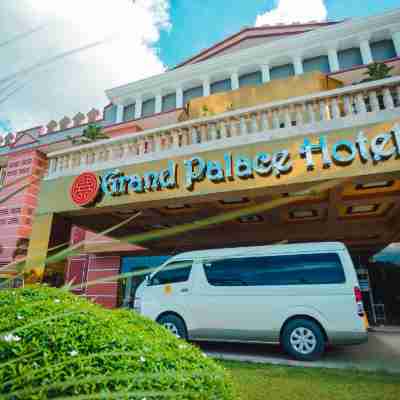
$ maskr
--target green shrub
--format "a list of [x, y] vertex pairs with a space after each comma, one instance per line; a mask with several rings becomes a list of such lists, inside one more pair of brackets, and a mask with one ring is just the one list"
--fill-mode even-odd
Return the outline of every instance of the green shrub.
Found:
[[155, 323], [127, 310], [108, 310], [60, 289], [37, 286], [23, 289], [9, 289], [0, 291], [0, 399], [62, 399], [66, 398], [87, 399], [207, 399], [230, 400], [234, 398], [230, 379], [224, 369], [192, 346], [175, 337]]

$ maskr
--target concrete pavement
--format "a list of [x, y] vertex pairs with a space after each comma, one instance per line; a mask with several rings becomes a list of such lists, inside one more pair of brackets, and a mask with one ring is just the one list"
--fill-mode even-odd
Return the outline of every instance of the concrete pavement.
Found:
[[369, 339], [367, 343], [361, 345], [353, 346], [333, 347], [328, 349], [324, 357], [320, 360], [312, 362], [304, 362], [291, 360], [287, 355], [283, 353], [279, 346], [273, 345], [248, 344], [204, 342], [198, 344], [205, 353], [209, 356], [220, 359], [294, 366], [333, 368], [349, 368], [373, 371], [382, 370], [393, 373], [400, 373], [400, 333], [396, 332], [388, 332], [369, 332]]

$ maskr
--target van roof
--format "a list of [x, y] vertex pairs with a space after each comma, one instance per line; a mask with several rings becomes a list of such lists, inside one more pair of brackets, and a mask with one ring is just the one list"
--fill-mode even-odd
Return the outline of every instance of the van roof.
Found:
[[178, 260], [199, 259], [212, 257], [235, 256], [247, 254], [251, 255], [269, 252], [276, 254], [288, 253], [299, 252], [306, 252], [335, 251], [347, 249], [346, 248], [345, 244], [340, 242], [312, 242], [308, 243], [297, 243], [293, 244], [271, 245], [262, 246], [240, 247], [229, 248], [211, 249], [202, 250], [180, 253], [167, 261]]

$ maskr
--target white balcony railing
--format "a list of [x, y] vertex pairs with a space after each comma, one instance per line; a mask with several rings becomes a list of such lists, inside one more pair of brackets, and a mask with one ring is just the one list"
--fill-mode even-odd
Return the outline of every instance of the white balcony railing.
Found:
[[50, 163], [47, 179], [52, 179], [62, 176], [78, 174], [85, 170], [97, 170], [144, 162], [227, 147], [232, 147], [250, 143], [262, 142], [305, 134], [309, 134], [353, 127], [392, 119], [400, 116], [400, 75], [382, 80], [354, 85], [281, 101], [268, 103], [245, 109], [240, 109], [209, 117], [202, 118], [100, 141], [55, 152], [49, 154]]

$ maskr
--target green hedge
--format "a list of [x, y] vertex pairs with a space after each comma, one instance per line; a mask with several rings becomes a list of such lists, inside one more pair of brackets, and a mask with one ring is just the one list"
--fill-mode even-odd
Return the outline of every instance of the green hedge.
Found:
[[160, 326], [128, 310], [108, 310], [60, 289], [39, 286], [22, 289], [9, 289], [0, 291], [0, 399], [61, 399], [65, 398], [88, 399], [207, 399], [230, 400], [235, 398], [230, 379], [225, 370], [194, 347], [176, 338]]

